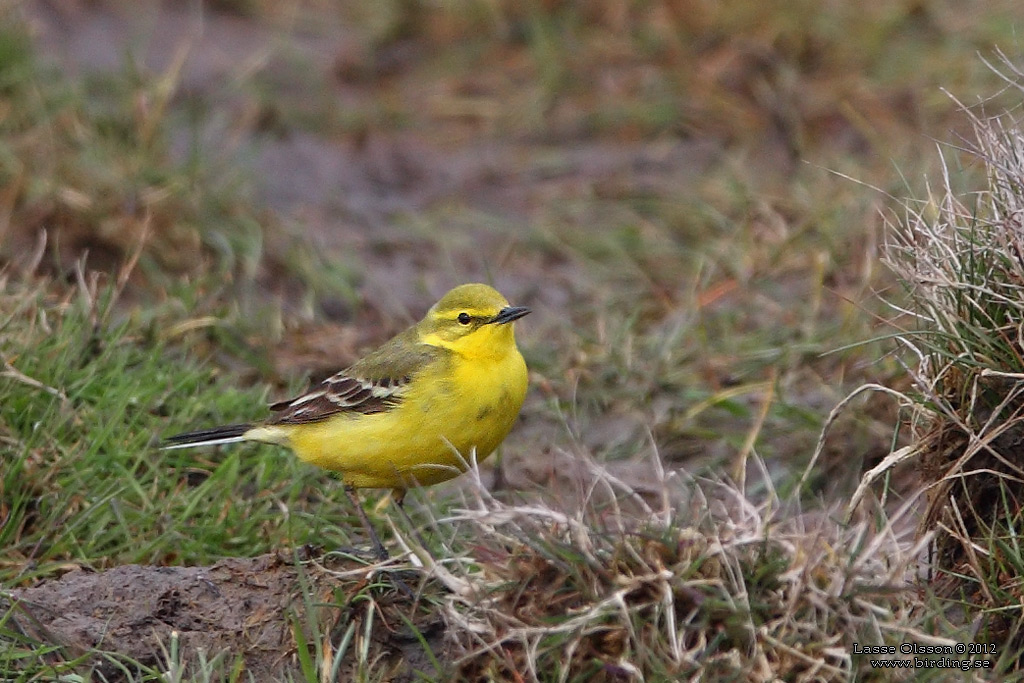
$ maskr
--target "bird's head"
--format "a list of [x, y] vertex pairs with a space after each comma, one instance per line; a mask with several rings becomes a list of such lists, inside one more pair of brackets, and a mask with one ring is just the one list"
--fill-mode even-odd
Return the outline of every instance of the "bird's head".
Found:
[[445, 348], [464, 356], [475, 357], [502, 356], [514, 347], [514, 334], [512, 322], [529, 313], [531, 309], [524, 307], [513, 307], [498, 291], [485, 284], [465, 284], [456, 287], [443, 296], [427, 313], [419, 325], [420, 341], [435, 346]]

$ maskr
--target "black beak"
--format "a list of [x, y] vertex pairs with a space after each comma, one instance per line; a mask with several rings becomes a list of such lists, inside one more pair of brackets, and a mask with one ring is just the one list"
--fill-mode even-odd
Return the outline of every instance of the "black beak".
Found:
[[504, 308], [493, 318], [488, 323], [505, 324], [516, 320], [532, 312], [528, 307], [514, 307], [510, 306]]

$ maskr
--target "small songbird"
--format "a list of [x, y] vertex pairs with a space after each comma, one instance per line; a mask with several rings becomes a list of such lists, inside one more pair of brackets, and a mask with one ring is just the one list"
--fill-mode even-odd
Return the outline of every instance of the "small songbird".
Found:
[[171, 436], [164, 447], [170, 449], [253, 441], [288, 446], [301, 460], [338, 472], [380, 556], [387, 556], [355, 495], [356, 488], [391, 488], [400, 502], [409, 486], [437, 484], [463, 473], [472, 454], [480, 461], [492, 453], [507, 435], [516, 420], [527, 391], [527, 368], [515, 342], [513, 323], [531, 311], [525, 307], [512, 307], [500, 293], [485, 284], [465, 284], [452, 289], [430, 308], [423, 319], [349, 367], [296, 398], [269, 406], [276, 413], [264, 422], [223, 426]]

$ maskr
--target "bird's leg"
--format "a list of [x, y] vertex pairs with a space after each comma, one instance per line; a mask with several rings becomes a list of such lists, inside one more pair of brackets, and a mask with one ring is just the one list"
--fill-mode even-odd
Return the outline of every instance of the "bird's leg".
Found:
[[383, 562], [389, 560], [390, 556], [370, 522], [359, 500], [354, 487], [346, 485], [344, 489], [348, 497], [355, 509], [365, 530], [369, 535], [375, 551], [379, 560]]
[[404, 519], [415, 538], [422, 548], [426, 549], [427, 545], [423, 537], [410, 517], [404, 506], [406, 489], [393, 489], [392, 496], [400, 513]]
[[[349, 486], [345, 486], [345, 491], [356, 510], [365, 529], [370, 537], [380, 561], [385, 562], [391, 558], [389, 554], [377, 535], [360, 503], [354, 487]], [[392, 575], [390, 578], [396, 587], [409, 599], [415, 599], [415, 593], [397, 576]]]

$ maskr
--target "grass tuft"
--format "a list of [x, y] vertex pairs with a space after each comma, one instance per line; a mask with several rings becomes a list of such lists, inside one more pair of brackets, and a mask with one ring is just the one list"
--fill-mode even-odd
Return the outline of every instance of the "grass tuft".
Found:
[[[943, 181], [922, 200], [906, 200], [899, 215], [889, 218], [891, 238], [884, 259], [905, 286], [909, 303], [902, 307], [898, 341], [911, 358], [912, 391], [901, 395], [900, 401], [910, 409], [909, 443], [866, 477], [865, 485], [898, 461], [916, 461], [928, 499], [920, 518], [921, 537], [933, 538], [929, 557], [935, 593], [957, 605], [958, 623], [973, 624], [977, 643], [1000, 643], [1002, 668], [1017, 671], [1021, 664], [1011, 652], [1019, 650], [1022, 619], [1018, 543], [1021, 504], [1024, 499], [1024, 471], [1019, 461], [1020, 444], [1024, 438], [1024, 245], [1021, 217], [1024, 206], [1024, 136], [1012, 111], [990, 116], [984, 104], [960, 107], [973, 128], [973, 138], [943, 156]], [[962, 159], [981, 167], [986, 183], [982, 190], [971, 193], [955, 186], [956, 162]], [[1004, 58], [998, 72], [1014, 95], [1024, 94], [1024, 74]]]

